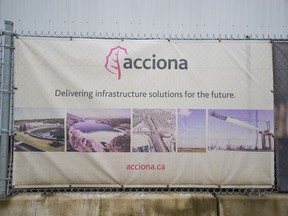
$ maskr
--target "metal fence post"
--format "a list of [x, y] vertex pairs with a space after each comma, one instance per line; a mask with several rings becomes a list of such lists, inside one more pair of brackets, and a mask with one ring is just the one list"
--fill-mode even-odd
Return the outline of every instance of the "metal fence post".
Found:
[[8, 170], [9, 151], [9, 146], [11, 134], [10, 119], [10, 104], [11, 100], [10, 100], [12, 92], [11, 80], [12, 55], [13, 27], [13, 23], [9, 21], [5, 21], [5, 31], [3, 32], [4, 38], [4, 58], [2, 75], [1, 98], [1, 132], [0, 155], [0, 196], [7, 196]]

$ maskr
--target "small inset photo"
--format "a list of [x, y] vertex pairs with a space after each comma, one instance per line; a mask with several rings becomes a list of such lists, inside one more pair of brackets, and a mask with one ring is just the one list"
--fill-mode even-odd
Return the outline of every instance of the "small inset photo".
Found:
[[208, 146], [208, 150], [242, 151], [261, 152], [274, 151], [274, 114], [273, 110], [209, 110], [208, 121], [208, 138], [209, 142]]
[[132, 138], [133, 142], [132, 146], [133, 152], [176, 152], [176, 141], [175, 137], [176, 127], [176, 111], [168, 109], [133, 109], [133, 119]]
[[66, 121], [67, 135], [67, 151], [74, 152], [130, 152], [131, 113], [130, 109], [71, 109], [67, 111]]
[[14, 140], [14, 147], [15, 151], [29, 152], [33, 151], [40, 152], [62, 152], [65, 150], [64, 146], [65, 142], [64, 131], [64, 120], [65, 112], [61, 109], [32, 108], [15, 108], [15, 114], [14, 129], [15, 133]]
[[180, 152], [195, 152], [197, 153], [206, 152], [206, 110], [200, 109], [179, 109], [178, 112], [178, 146], [177, 151]]

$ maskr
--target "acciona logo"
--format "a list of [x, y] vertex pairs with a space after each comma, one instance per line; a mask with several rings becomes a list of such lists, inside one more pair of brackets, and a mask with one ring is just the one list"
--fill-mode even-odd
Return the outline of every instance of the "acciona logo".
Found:
[[128, 55], [127, 49], [120, 46], [115, 46], [117, 47], [111, 48], [109, 53], [106, 57], [105, 68], [111, 73], [117, 75], [119, 81], [121, 78], [121, 66], [119, 60], [119, 55], [122, 51], [123, 52], [127, 55]]
[[126, 48], [119, 46], [115, 46], [117, 47], [111, 48], [109, 53], [106, 57], [105, 67], [107, 71], [115, 75], [117, 75], [117, 79], [120, 80], [121, 78], [122, 69], [130, 69], [137, 70], [141, 69], [150, 70], [187, 70], [188, 68], [188, 61], [185, 59], [169, 59], [159, 58], [154, 54], [153, 54], [149, 57], [142, 59], [144, 58], [124, 58], [124, 62], [120, 63], [119, 56], [121, 54], [128, 55], [128, 52]]

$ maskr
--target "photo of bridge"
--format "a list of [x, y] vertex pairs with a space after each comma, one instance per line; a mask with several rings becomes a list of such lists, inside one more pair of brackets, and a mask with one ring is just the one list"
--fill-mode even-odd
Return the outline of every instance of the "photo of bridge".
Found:
[[133, 152], [176, 152], [176, 141], [175, 137], [176, 129], [176, 114], [175, 110], [153, 109], [133, 109], [133, 123], [132, 134], [133, 145], [132, 143]]

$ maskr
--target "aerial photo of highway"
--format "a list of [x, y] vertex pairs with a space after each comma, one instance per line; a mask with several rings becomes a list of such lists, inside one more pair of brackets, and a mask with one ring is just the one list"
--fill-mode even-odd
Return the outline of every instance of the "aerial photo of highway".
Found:
[[133, 112], [132, 144], [132, 148], [133, 152], [176, 152], [176, 141], [175, 137], [176, 129], [176, 110], [156, 109], [134, 109]]

